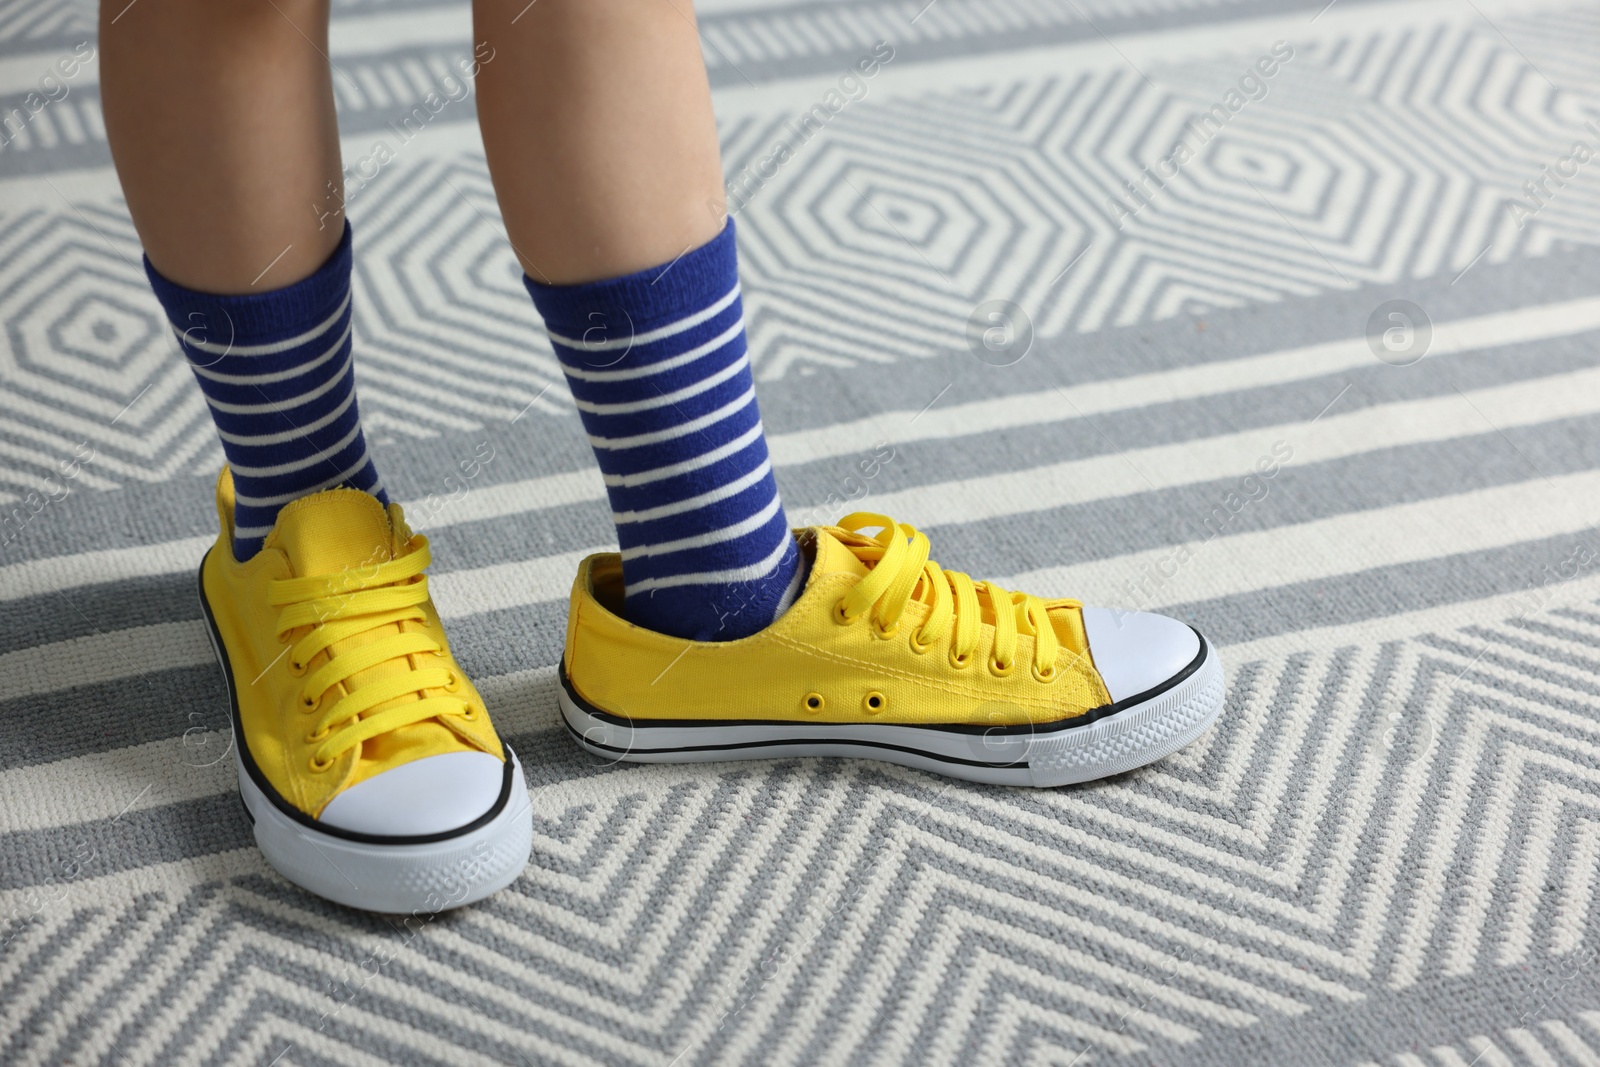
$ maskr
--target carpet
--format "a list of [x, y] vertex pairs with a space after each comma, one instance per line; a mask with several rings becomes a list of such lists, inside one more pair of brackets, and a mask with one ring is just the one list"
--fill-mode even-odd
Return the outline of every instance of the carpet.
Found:
[[92, 23], [60, 0], [5, 0], [0, 23], [0, 1063], [351, 1064], [1379, 1064], [1396, 1067], [1600, 1063], [1600, 293], [1600, 7], [1501, 0], [704, 0], [701, 23], [741, 241], [751, 348], [778, 478], [796, 523], [882, 510], [929, 530], [940, 562], [1017, 587], [1179, 615], [1214, 639], [1230, 671], [1226, 709], [1210, 734], [1158, 765], [1090, 786], [1038, 792], [975, 787], [869, 761], [613, 767], [579, 752], [559, 727], [553, 678], [574, 562], [612, 539], [601, 483], [500, 229], [468, 95], [451, 73], [472, 51], [467, 7], [437, 0], [336, 0], [332, 51], [356, 237], [356, 348], [363, 407], [388, 486], [434, 543], [436, 597], [459, 653], [527, 767], [537, 833], [527, 874], [487, 904], [415, 924], [351, 912], [296, 891], [262, 864], [235, 794], [223, 692], [194, 597], [193, 568], [213, 534], [209, 484], [221, 460], [208, 417], [147, 290], [100, 124]]

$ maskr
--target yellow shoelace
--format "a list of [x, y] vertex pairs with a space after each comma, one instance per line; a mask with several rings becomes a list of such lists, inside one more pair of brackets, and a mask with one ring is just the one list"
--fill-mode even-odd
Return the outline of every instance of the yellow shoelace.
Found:
[[[281, 608], [277, 623], [277, 638], [286, 643], [293, 631], [308, 628], [288, 649], [290, 672], [305, 678], [299, 696], [301, 710], [310, 715], [325, 703], [326, 694], [358, 673], [378, 665], [419, 655], [444, 656], [442, 645], [425, 633], [407, 632], [404, 623], [426, 621], [422, 606], [429, 598], [424, 571], [432, 560], [425, 536], [417, 536], [412, 552], [388, 562], [355, 568], [331, 575], [274, 580], [269, 584], [269, 604]], [[306, 741], [320, 742], [310, 758], [313, 771], [327, 770], [340, 755], [371, 738], [439, 716], [458, 715], [471, 720], [472, 709], [454, 693], [462, 683], [455, 671], [439, 666], [419, 667], [412, 661], [409, 671], [346, 690], [315, 720]], [[315, 655], [346, 639], [394, 624], [399, 631], [358, 647], [330, 655], [316, 671], [308, 671]], [[371, 709], [412, 692], [421, 697], [363, 717]], [[425, 690], [446, 690], [446, 695], [426, 695]]]
[[[848, 624], [870, 611], [879, 636], [892, 636], [921, 582], [922, 596], [916, 598], [928, 604], [930, 616], [911, 637], [912, 647], [921, 653], [938, 644], [953, 630], [949, 654], [951, 663], [959, 669], [968, 665], [980, 641], [983, 620], [980, 590], [986, 593], [994, 619], [995, 635], [990, 670], [1003, 677], [1015, 667], [1019, 632], [1033, 637], [1032, 671], [1037, 679], [1048, 682], [1056, 676], [1055, 660], [1060, 646], [1043, 599], [1033, 595], [1008, 591], [990, 582], [974, 582], [967, 574], [943, 569], [929, 558], [930, 540], [909, 524], [900, 524], [881, 514], [858, 512], [843, 517], [837, 528], [863, 538], [859, 531], [877, 526], [883, 528], [870, 545], [847, 544], [848, 549], [872, 569], [835, 605], [836, 620]], [[1079, 607], [1078, 601], [1056, 600], [1058, 606]]]

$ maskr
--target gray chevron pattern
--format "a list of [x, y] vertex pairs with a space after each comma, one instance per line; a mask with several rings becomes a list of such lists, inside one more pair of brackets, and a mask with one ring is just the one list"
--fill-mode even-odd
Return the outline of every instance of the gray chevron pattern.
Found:
[[[388, 1062], [454, 1062], [453, 1057], [630, 1063], [791, 1058], [799, 1062], [1028, 1062], [1039, 1058], [1169, 1062], [1188, 1046], [1246, 1042], [1253, 1027], [1427, 990], [1482, 970], [1536, 974], [1515, 995], [1482, 1007], [1513, 1063], [1524, 1040], [1565, 1040], [1550, 1006], [1593, 1003], [1599, 728], [1579, 711], [1597, 688], [1572, 662], [1600, 638], [1600, 610], [1563, 608], [1542, 617], [1376, 644], [1301, 650], [1236, 664], [1228, 717], [1211, 736], [1153, 770], [1090, 788], [1038, 794], [960, 786], [872, 764], [779, 763], [740, 770], [614, 768], [563, 750], [538, 771], [536, 859], [511, 892], [465, 914], [407, 920], [357, 916], [284, 886], [262, 868], [235, 808], [218, 807], [219, 834], [185, 890], [168, 873], [129, 880], [85, 906], [70, 881], [33, 887], [37, 911], [14, 915], [8, 931], [7, 1061], [239, 1062], [346, 1046]], [[92, 877], [98, 850], [79, 833], [62, 835], [63, 859]], [[512, 740], [526, 753], [566, 747], [552, 722]], [[1546, 1037], [1515, 1037], [1531, 1017]]]
[[[259, 859], [234, 789], [223, 695], [192, 591], [219, 453], [204, 405], [163, 332], [106, 152], [94, 64], [29, 105], [46, 72], [94, 35], [82, 7], [0, 2], [0, 255], [0, 1063], [401, 1064], [1289, 1064], [1445, 1067], [1600, 1063], [1600, 248], [1600, 10], [1579, 3], [1016, 0], [704, 0], [698, 7], [741, 241], [746, 311], [774, 465], [792, 516], [824, 522], [856, 508], [888, 511], [929, 531], [940, 562], [1017, 587], [1189, 619], [1217, 644], [1230, 671], [1226, 712], [1210, 734], [1155, 766], [1090, 786], [1041, 793], [974, 787], [880, 764], [807, 761], [673, 767], [610, 766], [575, 749], [557, 720], [554, 675], [574, 562], [614, 536], [586, 443], [503, 238], [468, 99], [451, 102], [410, 139], [393, 125], [470, 50], [466, 7], [432, 0], [336, 0], [333, 53], [357, 241], [356, 333], [363, 414], [390, 489], [434, 542], [433, 590], [457, 650], [525, 766], [537, 823], [534, 861], [510, 890], [464, 913], [406, 917], [351, 913], [290, 888]], [[894, 54], [870, 80], [840, 81], [881, 40]], [[1011, 318], [998, 350], [979, 343], [992, 301]], [[485, 443], [495, 454], [473, 481], [446, 477]], [[394, 162], [359, 169], [381, 139]]]

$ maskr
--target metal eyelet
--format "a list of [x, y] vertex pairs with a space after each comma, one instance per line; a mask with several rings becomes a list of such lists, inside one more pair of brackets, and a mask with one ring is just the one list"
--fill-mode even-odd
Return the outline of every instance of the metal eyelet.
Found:
[[307, 673], [308, 665], [298, 663], [291, 658], [287, 664], [289, 672], [293, 677], [302, 677]]
[[816, 692], [810, 692], [803, 698], [802, 705], [806, 711], [812, 713], [820, 713], [825, 706], [825, 700], [821, 694]]
[[857, 616], [852, 616], [848, 614], [845, 602], [841, 599], [836, 604], [833, 610], [833, 615], [834, 621], [842, 625], [850, 625], [856, 620]]
[[1007, 677], [1012, 673], [1015, 667], [1015, 661], [1006, 664], [1002, 664], [996, 659], [990, 659], [988, 666], [991, 674], [997, 677]]
[[876, 619], [871, 627], [876, 637], [886, 640], [891, 639], [899, 632], [899, 624], [898, 620], [891, 628], [883, 628]]
[[449, 677], [444, 687], [447, 692], [456, 692], [460, 690], [462, 685], [462, 680], [460, 675], [452, 669], [449, 673]]
[[300, 704], [303, 712], [309, 712], [315, 710], [320, 703], [320, 699], [314, 699], [308, 694], [302, 693], [300, 696]]
[[332, 767], [334, 760], [329, 760], [324, 762], [320, 761], [313, 757], [309, 762], [310, 769], [315, 773], [321, 773], [326, 771]]
[[909, 643], [910, 650], [914, 653], [920, 655], [926, 654], [933, 646], [931, 642], [927, 643], [922, 642], [919, 638], [920, 628], [910, 634]]
[[468, 706], [462, 713], [461, 717], [464, 721], [471, 722], [477, 721], [477, 712], [475, 708]]
[[862, 703], [863, 710], [870, 715], [880, 714], [886, 706], [887, 701], [882, 693], [875, 690], [867, 693], [864, 697]]
[[964, 669], [970, 665], [972, 657], [970, 653], [965, 655], [958, 655], [953, 647], [948, 658], [951, 666], [958, 670]]
[[1035, 666], [1031, 668], [1032, 677], [1039, 682], [1048, 684], [1054, 682], [1059, 675], [1059, 672], [1053, 664], [1046, 669], [1042, 671]]
[[330, 727], [325, 727], [308, 734], [305, 739], [305, 744], [318, 744], [328, 736], [331, 731]]

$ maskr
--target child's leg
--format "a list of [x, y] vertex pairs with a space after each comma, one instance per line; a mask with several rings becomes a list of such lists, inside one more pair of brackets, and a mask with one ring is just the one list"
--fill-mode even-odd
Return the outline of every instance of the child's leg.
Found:
[[474, 0], [476, 38], [495, 49], [477, 76], [478, 106], [488, 160], [507, 230], [528, 275], [540, 284], [562, 286], [613, 278], [664, 263], [715, 238], [723, 226], [717, 210], [723, 199], [720, 155], [709, 89], [689, 0], [537, 0]]
[[629, 618], [646, 628], [703, 640], [733, 639], [759, 631], [789, 604], [803, 580], [803, 563], [777, 496], [746, 356], [732, 223], [723, 228], [720, 160], [709, 90], [688, 0], [474, 0], [476, 37], [494, 49], [478, 74], [479, 109], [488, 159], [508, 231], [562, 363], [607, 484], [621, 545]]
[[293, 882], [343, 904], [385, 912], [429, 912], [475, 900], [511, 882], [527, 863], [533, 830], [519, 766], [497, 738], [482, 700], [452, 657], [422, 577], [429, 551], [385, 501], [361, 432], [350, 359], [350, 235], [342, 215], [339, 150], [326, 44], [327, 0], [149, 0], [126, 7], [118, 0], [104, 8], [100, 38], [106, 126], [132, 215], [147, 250], [146, 270], [212, 411], [231, 467], [218, 482], [219, 540], [202, 563], [201, 594], [209, 626], [230, 683], [242, 796], [265, 858]]
[[237, 497], [236, 555], [252, 556], [287, 502], [342, 483], [383, 496], [361, 432], [350, 363], [349, 248], [343, 216], [340, 156], [326, 42], [327, 0], [164, 0], [155, 4], [108, 3], [101, 15], [102, 86], [108, 136], [129, 208], [147, 253], [147, 270], [209, 403], [231, 466]]
[[151, 262], [168, 280], [205, 292], [234, 294], [268, 292], [307, 277], [326, 261], [340, 242], [342, 217], [319, 221], [312, 208], [341, 186], [341, 165], [327, 51], [327, 0], [229, 0], [172, 0], [130, 6], [108, 0], [102, 13], [100, 43], [103, 104], [108, 137], [129, 209]]

